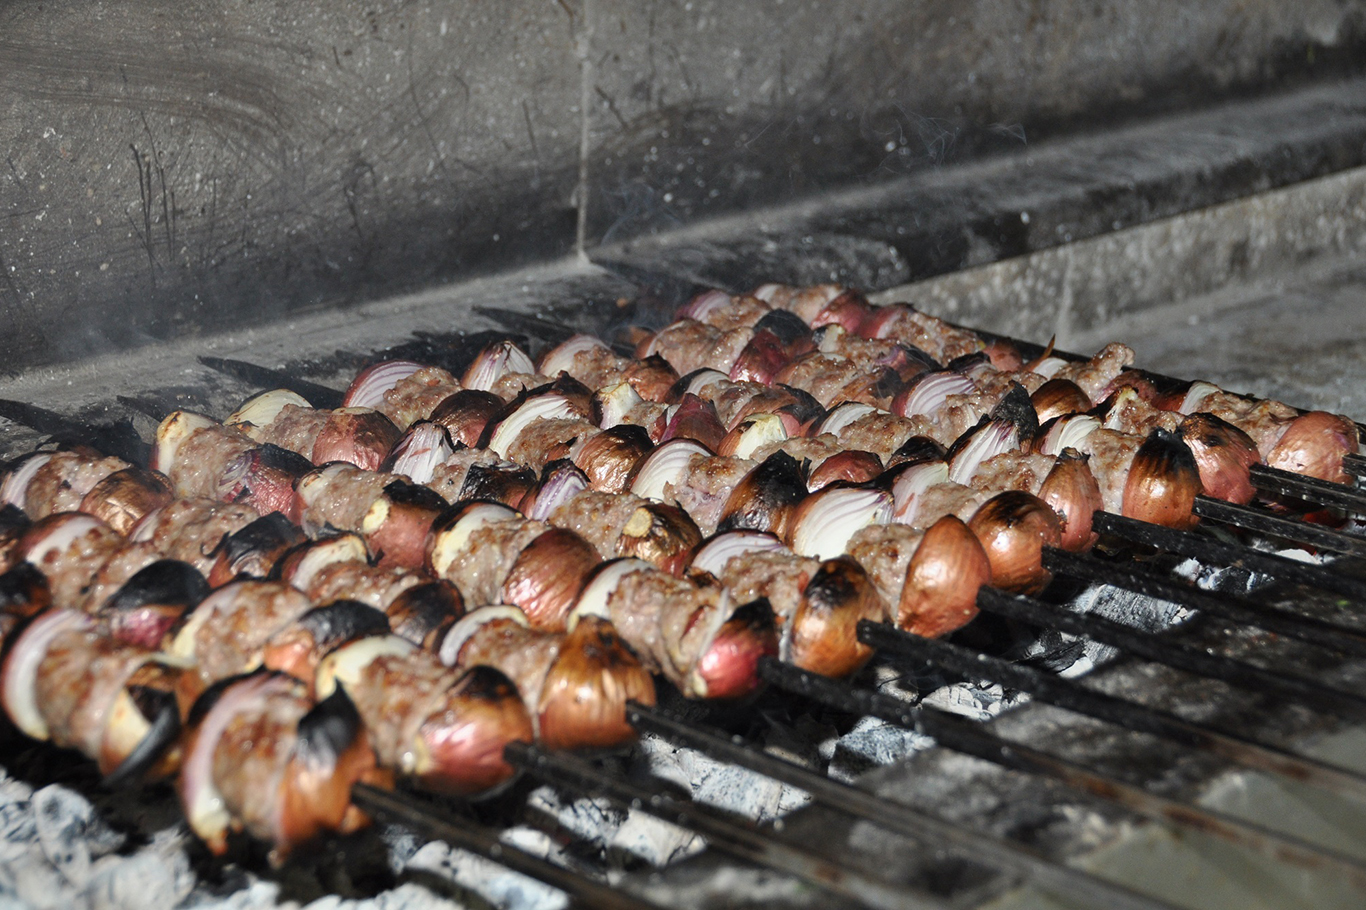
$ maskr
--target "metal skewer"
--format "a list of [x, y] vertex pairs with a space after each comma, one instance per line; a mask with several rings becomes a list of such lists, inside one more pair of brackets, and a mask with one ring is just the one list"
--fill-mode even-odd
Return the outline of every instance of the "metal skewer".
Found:
[[1193, 748], [1205, 750], [1240, 765], [1297, 780], [1366, 801], [1366, 775], [1314, 760], [1265, 744], [1205, 727], [1177, 716], [1087, 688], [1080, 683], [944, 642], [919, 638], [892, 628], [864, 620], [859, 623], [859, 640], [883, 652], [931, 662], [951, 672], [971, 678], [985, 678], [1030, 693], [1039, 700], [1111, 723], [1132, 731], [1153, 735]]
[[352, 801], [365, 812], [399, 822], [449, 844], [487, 858], [507, 868], [543, 882], [566, 893], [578, 905], [588, 910], [658, 910], [659, 905], [620, 888], [582, 876], [537, 857], [499, 839], [497, 832], [466, 820], [457, 825], [437, 817], [429, 807], [412, 797], [358, 783], [352, 790]]

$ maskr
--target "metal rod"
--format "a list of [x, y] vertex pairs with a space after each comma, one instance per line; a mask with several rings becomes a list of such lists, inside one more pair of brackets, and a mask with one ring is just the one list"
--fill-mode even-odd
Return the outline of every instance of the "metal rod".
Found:
[[1285, 495], [1327, 506], [1343, 509], [1359, 514], [1366, 514], [1366, 492], [1355, 488], [1254, 463], [1250, 468], [1251, 479], [1259, 490]]
[[1204, 496], [1196, 496], [1193, 512], [1200, 517], [1232, 525], [1252, 532], [1273, 536], [1318, 549], [1345, 554], [1366, 557], [1366, 539], [1324, 527], [1274, 515], [1262, 509], [1225, 502]]
[[0, 398], [0, 417], [22, 425], [60, 442], [72, 442], [93, 446], [108, 454], [113, 455], [135, 464], [145, 464], [150, 453], [150, 448], [127, 423], [110, 427], [95, 426], [77, 418], [71, 417], [30, 404]]
[[1170, 906], [1164, 902], [1080, 870], [1053, 861], [1030, 848], [967, 829], [880, 794], [875, 794], [831, 779], [727, 737], [695, 727], [652, 708], [632, 702], [628, 707], [627, 718], [635, 727], [687, 745], [720, 760], [735, 764], [806, 791], [815, 801], [831, 809], [871, 822], [881, 827], [917, 839], [931, 838], [970, 852], [973, 856], [1030, 877], [1040, 886], [1073, 897], [1081, 897], [1107, 908], [1150, 908]]
[[511, 870], [543, 882], [566, 893], [574, 903], [589, 910], [658, 910], [660, 905], [614, 886], [582, 876], [501, 841], [496, 831], [466, 820], [457, 825], [436, 816], [431, 808], [409, 796], [358, 783], [352, 790], [352, 801], [363, 811], [407, 825], [431, 837], [484, 857]]
[[1199, 675], [1221, 680], [1255, 692], [1297, 702], [1310, 709], [1356, 720], [1366, 719], [1366, 697], [1327, 686], [1305, 678], [1285, 675], [1244, 662], [1189, 646], [1165, 636], [1156, 636], [1101, 616], [1074, 612], [1031, 598], [986, 587], [979, 590], [977, 605], [984, 611], [1087, 638], [1116, 647], [1145, 659]]
[[159, 402], [121, 395], [116, 395], [116, 401], [128, 409], [141, 414], [159, 423], [176, 409]]
[[1358, 454], [1346, 454], [1343, 458], [1343, 466], [1345, 470], [1359, 477], [1366, 476], [1366, 457]]
[[[1072, 788], [1156, 821], [1204, 833], [1268, 857], [1311, 869], [1338, 866], [1359, 886], [1366, 886], [1366, 862], [1247, 821], [1147, 792], [1143, 789], [1028, 746], [1002, 738], [982, 725], [927, 706], [914, 710], [914, 726], [897, 719], [906, 710], [904, 705], [886, 714], [870, 713], [890, 722], [914, 728], [934, 738], [944, 748], [975, 756], [1013, 770], [1047, 776]], [[835, 781], [736, 741], [704, 730], [650, 708], [632, 703], [628, 708], [628, 720], [637, 727], [805, 790], [819, 803], [891, 829], [928, 832], [919, 811]], [[839, 708], [849, 709], [845, 695], [852, 687], [767, 658], [768, 665], [760, 671], [770, 682]], [[1093, 882], [1082, 882], [1080, 890], [1070, 880], [1077, 870], [1066, 867], [1035, 872], [1034, 868], [1020, 869], [1043, 886], [1056, 876], [1067, 894], [1090, 888]], [[1019, 862], [1013, 845], [1006, 845], [1013, 853], [1002, 860], [993, 855], [987, 858], [1002, 864]], [[949, 837], [958, 835], [957, 826], [950, 826]], [[1102, 899], [1104, 906], [1115, 906], [1107, 896]], [[931, 817], [929, 822], [938, 826], [943, 822]], [[1111, 889], [1110, 882], [1101, 882], [1102, 889]]]
[[331, 388], [292, 376], [286, 372], [238, 360], [208, 356], [199, 356], [199, 362], [213, 370], [235, 377], [254, 386], [266, 389], [283, 388], [293, 391], [305, 398], [317, 409], [336, 409], [342, 406], [344, 393]]
[[1314, 565], [1237, 544], [1223, 542], [1210, 537], [1168, 528], [1098, 510], [1093, 517], [1093, 528], [1102, 534], [1124, 538], [1131, 541], [1206, 562], [1238, 567], [1273, 576], [1280, 580], [1319, 588], [1359, 600], [1366, 606], [1366, 581], [1342, 574], [1329, 567]]
[[1366, 801], [1366, 776], [1242, 737], [1218, 731], [1165, 712], [1087, 688], [1079, 683], [948, 643], [919, 638], [889, 627], [864, 620], [859, 623], [859, 640], [886, 653], [931, 662], [950, 671], [971, 678], [987, 678], [1010, 687], [1030, 692], [1036, 699], [1108, 722], [1132, 731], [1153, 735], [1193, 748], [1209, 751], [1239, 765], [1287, 777]]
[[505, 747], [506, 760], [537, 778], [572, 789], [604, 795], [670, 823], [700, 833], [712, 847], [749, 862], [785, 872], [817, 886], [877, 908], [946, 908], [943, 901], [922, 892], [909, 890], [907, 886], [878, 881], [844, 867], [815, 850], [779, 841], [771, 832], [760, 831], [749, 819], [741, 820], [705, 806], [681, 801], [602, 771], [583, 759], [564, 753], [547, 751], [534, 745], [514, 742]]
[[480, 315], [507, 328], [512, 329], [543, 341], [559, 343], [575, 334], [574, 328], [565, 324], [534, 315], [520, 313], [508, 310], [476, 305], [472, 309]]
[[1042, 558], [1042, 565], [1050, 571], [1092, 581], [1110, 584], [1153, 597], [1177, 603], [1234, 622], [1254, 625], [1267, 631], [1293, 638], [1335, 651], [1356, 656], [1366, 656], [1366, 632], [1317, 618], [1304, 616], [1271, 606], [1205, 591], [1129, 566], [1122, 566], [1045, 546]]

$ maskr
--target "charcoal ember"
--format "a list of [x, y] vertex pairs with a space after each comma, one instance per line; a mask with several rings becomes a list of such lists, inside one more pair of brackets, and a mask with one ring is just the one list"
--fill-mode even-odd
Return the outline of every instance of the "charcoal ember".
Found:
[[907, 758], [934, 745], [934, 739], [916, 732], [872, 717], [864, 717], [857, 722], [852, 731], [827, 744], [830, 752], [828, 775], [833, 778], [851, 784], [862, 774], [874, 768]]
[[[449, 846], [441, 842], [429, 842], [417, 850], [404, 866], [405, 873], [432, 876], [451, 883], [458, 889], [473, 893], [484, 902], [501, 907], [516, 907], [520, 910], [561, 910], [569, 905], [563, 893], [535, 880], [511, 871], [479, 856]], [[409, 892], [409, 886], [405, 886], [374, 900], [357, 905], [364, 907], [373, 904], [377, 910], [402, 907], [406, 910], [446, 910], [451, 903], [428, 890]], [[411, 897], [413, 903], [399, 902], [380, 904], [380, 899], [399, 895]], [[471, 900], [469, 904], [479, 904], [481, 900]]]

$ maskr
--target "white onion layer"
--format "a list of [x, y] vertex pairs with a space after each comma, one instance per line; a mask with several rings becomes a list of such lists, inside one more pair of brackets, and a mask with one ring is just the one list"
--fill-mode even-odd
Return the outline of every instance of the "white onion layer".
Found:
[[263, 428], [272, 423], [283, 409], [290, 405], [307, 409], [312, 405], [300, 395], [287, 389], [273, 389], [261, 393], [251, 398], [235, 411], [223, 422], [227, 425], [242, 428], [251, 435], [246, 427]]
[[85, 614], [69, 610], [51, 610], [35, 618], [15, 641], [5, 662], [0, 682], [0, 700], [6, 713], [17, 728], [35, 740], [47, 740], [51, 732], [37, 702], [36, 677], [38, 668], [55, 638], [65, 632], [88, 629], [93, 626], [93, 619]]
[[813, 495], [802, 510], [793, 533], [793, 550], [800, 555], [821, 559], [830, 559], [843, 554], [850, 538], [859, 530], [871, 524], [889, 522], [892, 512], [892, 497], [884, 491], [854, 488], [827, 488]]
[[893, 484], [892, 493], [894, 503], [893, 520], [899, 523], [914, 525], [919, 496], [932, 486], [949, 481], [949, 466], [940, 460], [914, 465], [901, 473]]
[[392, 360], [375, 364], [363, 370], [350, 385], [342, 401], [342, 407], [360, 407], [378, 409], [384, 402], [384, 395], [400, 382], [424, 368], [420, 363], [404, 360]]
[[636, 558], [622, 558], [608, 563], [597, 573], [580, 594], [579, 598], [567, 621], [568, 630], [572, 631], [581, 616], [593, 616], [610, 620], [608, 604], [619, 583], [627, 576], [636, 572], [656, 570], [654, 566], [643, 560]]
[[631, 488], [632, 494], [663, 502], [667, 485], [677, 485], [684, 475], [693, 456], [711, 454], [705, 447], [693, 440], [678, 438], [662, 443], [641, 463]]
[[443, 664], [455, 667], [459, 661], [460, 654], [468, 640], [486, 623], [496, 620], [510, 620], [525, 628], [530, 628], [530, 623], [524, 612], [518, 607], [513, 605], [497, 604], [478, 608], [469, 612], [454, 624], [445, 635], [438, 650], [438, 655]]
[[22, 510], [27, 511], [26, 501], [27, 487], [39, 469], [52, 459], [54, 453], [42, 452], [29, 455], [13, 470], [6, 476], [0, 488], [0, 502], [13, 505]]
[[738, 556], [759, 552], [790, 552], [786, 546], [775, 536], [767, 532], [745, 529], [724, 532], [715, 536], [698, 550], [691, 564], [691, 568], [719, 577], [730, 560]]

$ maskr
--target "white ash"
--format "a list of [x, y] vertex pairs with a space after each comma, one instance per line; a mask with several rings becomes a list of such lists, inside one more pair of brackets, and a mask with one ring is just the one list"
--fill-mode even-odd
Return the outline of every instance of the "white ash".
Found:
[[53, 784], [36, 791], [6, 775], [0, 778], [0, 891], [28, 907], [70, 910], [167, 910], [180, 904], [193, 892], [194, 878], [184, 847], [186, 835], [177, 827], [155, 833], [149, 843], [129, 853], [118, 852], [126, 845], [126, 837], [108, 827], [88, 799], [67, 788]]
[[692, 749], [680, 747], [655, 736], [642, 737], [638, 752], [653, 775], [673, 783], [691, 794], [694, 800], [747, 816], [761, 822], [780, 817], [808, 802], [809, 798], [804, 792], [732, 764], [720, 762]]
[[246, 876], [244, 885], [231, 893], [221, 896], [205, 894], [197, 892], [184, 904], [182, 910], [264, 910], [281, 906], [279, 898], [280, 887], [277, 883], [260, 879], [253, 876]]
[[[343, 907], [359, 910], [388, 910], [401, 907], [422, 910], [467, 905], [479, 906], [486, 903], [499, 907], [514, 907], [520, 910], [562, 910], [568, 903], [564, 894], [536, 880], [512, 871], [485, 858], [438, 842], [431, 842], [422, 846], [409, 858], [404, 867], [405, 874], [424, 873], [451, 883], [457, 892], [448, 900], [413, 882], [368, 900], [339, 902], [328, 905], [322, 900], [313, 902], [306, 910], [332, 910]], [[460, 901], [462, 891], [478, 897], [474, 900]], [[516, 845], [525, 849], [534, 846], [524, 842]]]

